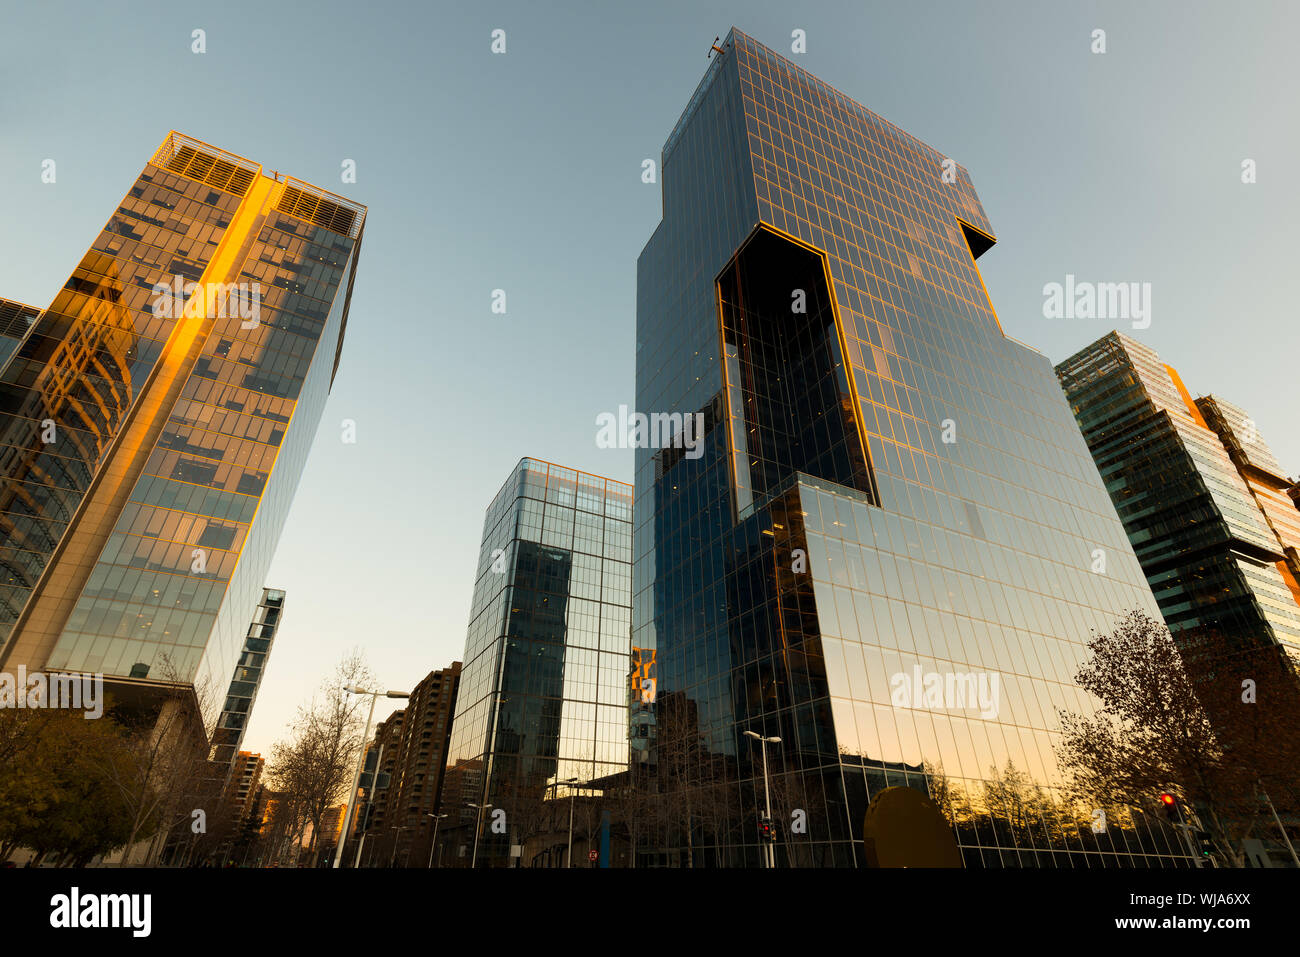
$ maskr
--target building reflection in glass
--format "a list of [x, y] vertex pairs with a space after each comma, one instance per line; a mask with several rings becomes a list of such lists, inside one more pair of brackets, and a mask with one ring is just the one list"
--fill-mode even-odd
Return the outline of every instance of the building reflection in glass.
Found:
[[[547, 829], [546, 806], [568, 795], [567, 781], [592, 786], [623, 771], [627, 766], [629, 713], [631, 488], [621, 483], [533, 459], [523, 459], [490, 505], [486, 517], [442, 800], [449, 857], [466, 866], [473, 858], [474, 830], [478, 826], [477, 866], [510, 865], [510, 847], [525, 844]], [[484, 815], [471, 805], [492, 805]]]

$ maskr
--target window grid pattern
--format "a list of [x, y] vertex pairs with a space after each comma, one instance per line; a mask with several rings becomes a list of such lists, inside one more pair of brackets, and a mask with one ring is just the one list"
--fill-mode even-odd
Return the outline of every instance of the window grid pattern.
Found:
[[[1154, 599], [1045, 357], [1004, 336], [982, 285], [969, 236], [993, 236], [965, 170], [734, 29], [704, 90], [677, 131], [663, 164], [663, 219], [639, 257], [636, 408], [656, 412], [713, 411], [698, 461], [637, 450], [632, 644], [656, 653], [658, 736], [648, 757], [687, 783], [727, 780], [726, 812], [709, 824], [683, 825], [662, 852], [729, 865], [759, 865], [756, 819], [764, 795], [757, 751], [743, 730], [783, 737], [769, 753], [783, 779], [784, 806], [808, 811], [810, 834], [798, 840], [785, 829], [777, 854], [792, 865], [862, 866], [861, 821], [869, 798], [891, 784], [948, 796], [958, 842], [968, 866], [1141, 866], [1182, 854], [1173, 835], [1130, 819], [1097, 836], [1064, 796], [1054, 760], [1058, 706], [1089, 713], [1093, 706], [1072, 684], [1091, 629], [1107, 629], [1129, 608], [1155, 612]], [[855, 416], [866, 439], [873, 494], [796, 470], [773, 486], [747, 519], [729, 463], [748, 452], [727, 397], [715, 280], [759, 225], [824, 254]], [[900, 708], [886, 695], [892, 675], [926, 672], [977, 672], [1000, 679], [1002, 704], [995, 717]], [[696, 746], [682, 769], [668, 769], [666, 728], [685, 724]], [[811, 564], [805, 572], [791, 572], [796, 548]], [[1107, 557], [1104, 575], [1091, 570], [1099, 550]]]

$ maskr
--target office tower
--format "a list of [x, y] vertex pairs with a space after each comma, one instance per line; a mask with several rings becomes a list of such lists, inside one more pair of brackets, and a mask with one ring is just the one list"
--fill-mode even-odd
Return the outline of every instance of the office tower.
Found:
[[[446, 838], [465, 848], [463, 863], [473, 863], [474, 829], [479, 826], [477, 866], [508, 865], [511, 845], [521, 845], [540, 828], [539, 810], [545, 798], [568, 797], [571, 782], [588, 791], [627, 767], [631, 486], [527, 457], [519, 462], [487, 508], [443, 794], [444, 828], [461, 829], [461, 835]], [[468, 805], [493, 805], [486, 817]]]
[[1057, 365], [1057, 374], [1166, 621], [1176, 640], [1197, 629], [1211, 629], [1230, 639], [1262, 647], [1280, 644], [1294, 661], [1300, 661], [1299, 513], [1287, 492], [1293, 486], [1249, 416], [1240, 408], [1212, 395], [1194, 401], [1175, 369], [1163, 363], [1152, 348], [1114, 331]]
[[[433, 671], [414, 687], [405, 706], [384, 803], [384, 813], [376, 823], [387, 831], [381, 836], [390, 843], [391, 853], [388, 858], [399, 866], [427, 866], [433, 833], [433, 814], [438, 813], [448, 747], [453, 726], [461, 662], [455, 662], [447, 668]], [[383, 764], [389, 764], [386, 752]]]
[[[1045, 357], [1003, 334], [974, 262], [995, 240], [966, 169], [735, 29], [722, 43], [662, 151], [663, 213], [638, 262], [637, 410], [645, 415], [703, 413], [706, 431], [698, 458], [675, 447], [637, 449], [632, 645], [656, 651], [658, 736], [651, 750], [661, 790], [708, 797], [708, 807], [681, 813], [664, 842], [677, 861], [700, 865], [759, 866], [764, 784], [760, 748], [744, 731], [782, 739], [768, 745], [779, 866], [864, 866], [861, 825], [870, 799], [892, 784], [926, 791], [947, 812], [966, 866], [1146, 864], [1169, 852], [1170, 835], [1122, 826], [1096, 836], [1063, 801], [1054, 753], [1058, 708], [1089, 714], [1095, 705], [1073, 682], [1092, 630], [1108, 630], [1127, 609], [1156, 610], [1147, 585]], [[972, 707], [975, 685], [986, 688], [990, 707]], [[929, 690], [936, 675], [944, 693], [936, 704]]]
[[[174, 131], [166, 137], [0, 376], [0, 668], [103, 673], [120, 703], [149, 683], [223, 689], [236, 664], [338, 363], [360, 247], [365, 207]], [[218, 690], [209, 718], [222, 706]]]
[[20, 303], [0, 298], [0, 370], [17, 349], [32, 324], [40, 313], [40, 309]]
[[248, 626], [247, 634], [228, 689], [212, 740], [210, 758], [218, 777], [224, 778], [244, 737], [276, 633], [282, 620], [285, 597], [284, 590], [264, 588], [261, 599]]

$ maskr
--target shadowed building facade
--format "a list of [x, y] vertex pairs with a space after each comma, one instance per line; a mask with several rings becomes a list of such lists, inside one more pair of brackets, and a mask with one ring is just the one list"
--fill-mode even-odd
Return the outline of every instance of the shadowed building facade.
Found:
[[339, 360], [366, 209], [294, 178], [264, 171], [261, 164], [172, 132], [144, 168], [53, 302], [39, 317], [0, 376], [0, 668], [103, 673], [122, 703], [154, 685], [202, 689], [213, 719], [241, 652]]
[[0, 299], [0, 371], [14, 353], [40, 313], [39, 309], [9, 300]]
[[[448, 858], [469, 865], [475, 830], [481, 818], [477, 866], [508, 866], [511, 845], [522, 845], [541, 828], [542, 801], [569, 795], [565, 782], [575, 779], [582, 784], [618, 773], [627, 767], [629, 722], [631, 486], [527, 457], [520, 461], [487, 510], [442, 798]], [[480, 816], [469, 804], [489, 805], [505, 817]]]
[[403, 867], [428, 867], [432, 859], [435, 815], [439, 810], [462, 664], [458, 661], [430, 673], [413, 688], [404, 708], [380, 725], [369, 748], [375, 752], [381, 773], [389, 774], [388, 786], [375, 788], [374, 808], [366, 822], [367, 848], [362, 863], [391, 863]]
[[656, 735], [647, 743], [661, 789], [682, 794], [662, 848], [674, 860], [695, 865], [759, 866], [763, 778], [759, 747], [744, 731], [781, 738], [768, 746], [779, 866], [866, 866], [861, 826], [871, 797], [895, 784], [930, 794], [951, 822], [966, 866], [1137, 866], [1168, 860], [1171, 836], [1121, 818], [1107, 833], [1093, 834], [1086, 813], [1063, 800], [1054, 753], [1059, 708], [1089, 714], [1096, 705], [1073, 683], [1092, 629], [1107, 631], [1128, 608], [1156, 611], [1152, 596], [1045, 356], [1004, 336], [973, 260], [994, 244], [993, 232], [965, 169], [737, 30], [730, 31], [662, 151], [663, 214], [638, 263], [636, 410], [644, 414], [703, 413], [704, 453], [696, 460], [673, 448], [636, 451], [632, 645], [654, 655], [658, 692]]

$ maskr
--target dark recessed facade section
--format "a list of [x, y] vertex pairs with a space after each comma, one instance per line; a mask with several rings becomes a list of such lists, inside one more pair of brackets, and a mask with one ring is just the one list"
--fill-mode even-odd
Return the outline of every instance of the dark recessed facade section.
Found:
[[971, 226], [966, 222], [958, 220], [973, 259], [977, 259], [981, 256], [996, 243], [995, 238], [988, 234]]
[[872, 494], [870, 470], [855, 416], [855, 404], [848, 380], [834, 301], [827, 284], [824, 258], [810, 248], [762, 227], [755, 231], [717, 279], [736, 515], [743, 519], [770, 499], [793, 472], [800, 472]]

